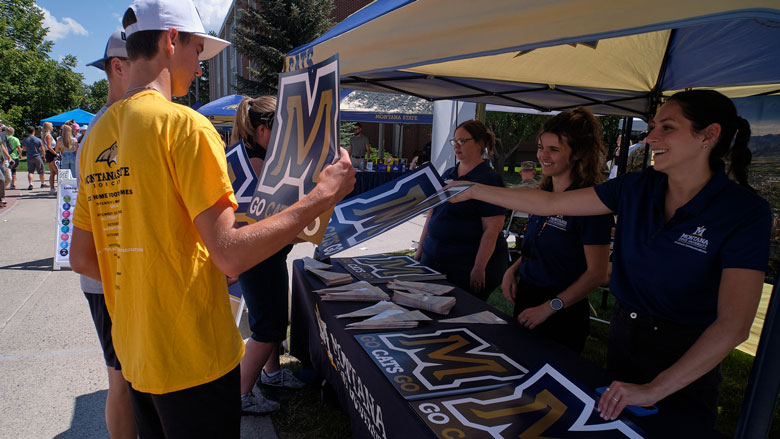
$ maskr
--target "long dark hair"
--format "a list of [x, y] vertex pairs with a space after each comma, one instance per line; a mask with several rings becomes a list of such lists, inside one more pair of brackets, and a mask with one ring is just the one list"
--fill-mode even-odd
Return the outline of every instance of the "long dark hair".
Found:
[[685, 118], [691, 121], [694, 131], [699, 133], [713, 123], [718, 123], [721, 128], [721, 133], [717, 141], [710, 151], [709, 162], [711, 170], [716, 171], [722, 164], [724, 158], [728, 160], [729, 164], [728, 174], [732, 176], [739, 184], [752, 189], [748, 183], [748, 168], [752, 159], [752, 153], [748, 147], [751, 132], [749, 122], [738, 115], [735, 106], [731, 100], [719, 92], [712, 90], [689, 90], [674, 94], [668, 101], [676, 102], [680, 107]]
[[[601, 124], [597, 118], [587, 109], [583, 107], [578, 107], [573, 110], [560, 113], [546, 121], [542, 127], [537, 137], [537, 142], [542, 134], [549, 133], [557, 135], [560, 140], [565, 139], [571, 150], [570, 159], [573, 163], [571, 171], [572, 187], [576, 189], [593, 186], [602, 182], [604, 178], [602, 170], [605, 165], [606, 148], [603, 142]], [[552, 190], [552, 178], [546, 175], [541, 182], [541, 189]]]

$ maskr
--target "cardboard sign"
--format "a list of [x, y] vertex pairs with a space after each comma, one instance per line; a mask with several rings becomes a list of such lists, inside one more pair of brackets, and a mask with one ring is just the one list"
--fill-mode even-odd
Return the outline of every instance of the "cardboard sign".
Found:
[[643, 437], [638, 426], [623, 418], [612, 421], [604, 421], [595, 410], [596, 404], [594, 398], [578, 387], [550, 365], [546, 364], [532, 376], [518, 386], [506, 386], [492, 390], [466, 395], [444, 397], [410, 403], [418, 415], [431, 429], [436, 437], [471, 438], [584, 438], [593, 439], [626, 438], [639, 439]]
[[341, 202], [335, 207], [320, 247], [320, 254], [324, 257], [330, 256], [379, 235], [440, 204], [470, 187], [470, 185], [459, 186], [443, 192], [438, 192], [443, 186], [442, 180], [434, 168], [429, 164], [412, 172], [357, 196]]
[[236, 222], [239, 227], [256, 222], [254, 218], [249, 217], [247, 213], [258, 179], [251, 166], [242, 140], [226, 150], [226, 156], [228, 167], [228, 171], [235, 197], [238, 203], [238, 207], [235, 212]]
[[431, 268], [423, 265], [418, 261], [409, 256], [403, 255], [381, 255], [347, 258], [334, 258], [333, 260], [339, 264], [357, 279], [366, 281], [373, 284], [390, 282], [392, 280], [409, 280], [416, 281], [446, 279], [446, 275], [442, 274]]
[[[323, 167], [339, 160], [339, 83], [338, 54], [329, 59], [306, 69], [280, 74], [278, 101], [266, 160], [248, 210], [248, 216], [257, 221], [280, 212], [302, 198], [315, 187], [319, 173]], [[298, 237], [307, 241], [320, 243], [332, 211], [327, 211], [304, 229]]]
[[358, 342], [403, 397], [410, 400], [479, 391], [507, 385], [522, 378], [527, 372], [526, 368], [513, 360], [466, 328], [454, 328], [456, 329], [412, 331], [401, 333], [388, 333], [364, 334], [355, 336]]
[[[55, 244], [53, 264], [53, 269], [58, 270], [70, 267], [69, 259], [73, 228], [72, 217], [74, 212], [78, 189], [78, 180], [71, 178], [63, 178], [62, 175], [58, 181], [57, 200], [57, 205], [55, 223], [56, 227], [55, 236]], [[67, 172], [66, 176], [70, 177], [70, 170], [66, 170]]]

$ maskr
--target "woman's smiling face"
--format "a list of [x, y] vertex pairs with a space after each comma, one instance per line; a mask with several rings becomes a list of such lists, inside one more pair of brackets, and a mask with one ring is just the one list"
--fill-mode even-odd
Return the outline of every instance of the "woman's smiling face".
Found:
[[537, 158], [541, 164], [543, 175], [547, 177], [555, 177], [568, 174], [571, 170], [571, 150], [565, 138], [552, 133], [543, 133], [539, 138], [537, 148]]

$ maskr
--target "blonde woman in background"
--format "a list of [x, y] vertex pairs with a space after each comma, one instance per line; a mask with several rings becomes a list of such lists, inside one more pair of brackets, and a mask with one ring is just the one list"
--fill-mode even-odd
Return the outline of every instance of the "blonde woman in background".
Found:
[[[50, 173], [49, 180], [50, 192], [55, 192], [55, 181], [58, 171], [55, 161], [58, 157], [54, 138], [52, 135], [53, 127], [51, 122], [44, 122], [42, 138], [45, 154], [45, 161], [48, 165]], [[40, 187], [46, 187], [46, 183], [42, 183]]]
[[[279, 403], [266, 398], [259, 392], [252, 391], [257, 380], [264, 385], [294, 389], [302, 388], [305, 384], [293, 375], [291, 371], [280, 367], [279, 358], [279, 346], [286, 337], [288, 308], [288, 287], [289, 283], [286, 259], [292, 248], [292, 244], [283, 248], [278, 252], [240, 275], [239, 280], [248, 311], [251, 336], [246, 345], [245, 353], [240, 365], [241, 381], [240, 379], [242, 412], [251, 415], [262, 415], [279, 410]], [[276, 108], [276, 98], [272, 96], [261, 96], [257, 98], [243, 98], [237, 109], [231, 139], [231, 145], [243, 140], [253, 171], [260, 176], [269, 145]]]
[[62, 132], [56, 143], [56, 151], [61, 152], [61, 169], [70, 169], [72, 175], [75, 175], [75, 155], [78, 148], [78, 144], [76, 139], [72, 134], [72, 127], [67, 124], [62, 126]]

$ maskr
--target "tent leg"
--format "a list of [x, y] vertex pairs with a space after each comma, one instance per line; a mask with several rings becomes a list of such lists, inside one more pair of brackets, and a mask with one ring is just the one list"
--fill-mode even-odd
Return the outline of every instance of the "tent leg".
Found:
[[778, 282], [773, 289], [757, 351], [754, 361], [735, 435], [735, 438], [764, 438], [768, 436], [780, 388], [780, 376], [777, 372], [780, 368], [780, 313], [780, 297], [778, 291]]

